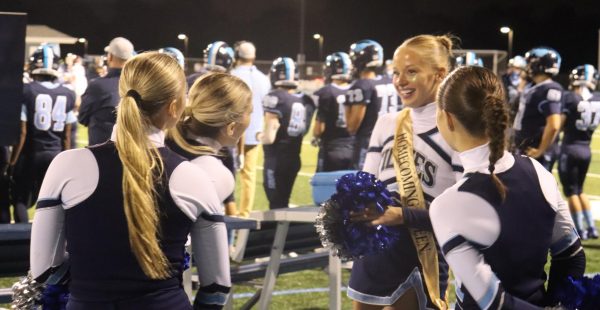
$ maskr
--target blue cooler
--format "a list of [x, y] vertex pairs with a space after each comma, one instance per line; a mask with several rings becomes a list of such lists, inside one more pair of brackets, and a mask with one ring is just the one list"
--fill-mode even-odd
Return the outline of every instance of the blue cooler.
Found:
[[310, 182], [312, 186], [312, 194], [315, 205], [319, 205], [323, 202], [330, 198], [332, 194], [334, 194], [336, 190], [336, 181], [345, 174], [358, 172], [354, 170], [339, 170], [341, 171], [321, 172], [317, 172], [312, 178]]

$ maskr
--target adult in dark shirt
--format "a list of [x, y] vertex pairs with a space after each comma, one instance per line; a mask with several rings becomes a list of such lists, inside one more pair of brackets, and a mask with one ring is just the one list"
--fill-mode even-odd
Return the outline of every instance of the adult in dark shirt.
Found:
[[118, 37], [113, 39], [105, 49], [107, 56], [108, 72], [106, 76], [94, 80], [89, 83], [88, 87], [83, 95], [78, 117], [78, 121], [83, 125], [88, 127], [88, 139], [89, 145], [99, 144], [109, 140], [116, 120], [116, 108], [119, 102], [118, 85], [122, 69], [126, 61], [135, 54], [133, 44], [128, 40], [122, 37]]

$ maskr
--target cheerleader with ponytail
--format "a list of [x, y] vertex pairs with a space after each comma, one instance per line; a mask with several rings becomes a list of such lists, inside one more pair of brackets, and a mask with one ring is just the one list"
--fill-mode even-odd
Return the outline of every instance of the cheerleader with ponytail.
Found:
[[[462, 179], [434, 200], [429, 211], [435, 234], [445, 257], [457, 280], [457, 309], [537, 309], [557, 304], [551, 297], [558, 284], [569, 277], [581, 278], [585, 267], [585, 256], [565, 202], [561, 197], [555, 178], [542, 165], [528, 157], [511, 155], [507, 150], [506, 130], [509, 122], [501, 80], [488, 69], [468, 66], [457, 69], [448, 76], [440, 86], [437, 97], [437, 125], [442, 135], [451, 147], [458, 152], [465, 171]], [[549, 252], [552, 258], [547, 290], [544, 268]]]

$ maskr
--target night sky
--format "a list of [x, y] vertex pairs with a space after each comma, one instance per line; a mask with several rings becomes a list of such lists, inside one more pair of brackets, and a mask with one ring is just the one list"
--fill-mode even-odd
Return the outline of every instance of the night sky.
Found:
[[[507, 49], [507, 36], [499, 32], [500, 26], [507, 25], [514, 30], [514, 54], [521, 54], [538, 44], [555, 48], [563, 57], [562, 73], [577, 65], [587, 63], [597, 65], [598, 39], [600, 24], [600, 0], [539, 0], [469, 1], [397, 0], [393, 1], [373, 0], [354, 1], [332, 0], [306, 0], [305, 52], [307, 60], [318, 60], [318, 43], [312, 37], [313, 32], [324, 35], [324, 54], [339, 51], [346, 51], [352, 42], [367, 38], [379, 41], [384, 47], [386, 58], [390, 58], [394, 48], [408, 37], [423, 33], [438, 34], [451, 33], [461, 38], [461, 47], [467, 49]], [[0, 0], [0, 9], [4, 11], [26, 11], [30, 24], [45, 24], [76, 37], [86, 37], [89, 41], [88, 53], [102, 54], [102, 49], [114, 36], [124, 36], [131, 40], [138, 50], [156, 49], [165, 46], [174, 46], [183, 50], [182, 41], [177, 39], [177, 33], [186, 33], [189, 37], [189, 55], [201, 58], [203, 49], [212, 41], [221, 40], [231, 43], [245, 38], [256, 43], [258, 58], [268, 60], [281, 56], [295, 57], [299, 50], [300, 0], [248, 0], [244, 1], [220, 0], [66, 0], [43, 1], [23, 0], [15, 2]]]

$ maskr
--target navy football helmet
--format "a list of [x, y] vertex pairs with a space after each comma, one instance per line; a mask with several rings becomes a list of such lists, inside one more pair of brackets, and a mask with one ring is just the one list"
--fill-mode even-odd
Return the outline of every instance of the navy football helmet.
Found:
[[551, 48], [545, 47], [537, 47], [532, 49], [525, 54], [525, 58], [527, 62], [527, 69], [528, 75], [533, 76], [539, 74], [546, 74], [552, 76], [556, 76], [559, 72], [561, 61], [561, 57], [557, 51]]
[[569, 76], [570, 86], [585, 86], [594, 91], [596, 87], [600, 78], [598, 71], [594, 67], [594, 66], [589, 64], [585, 64], [577, 67], [572, 70]]
[[356, 75], [362, 71], [367, 68], [373, 68], [377, 69], [383, 65], [384, 59], [383, 49], [381, 45], [377, 42], [372, 40], [362, 40], [355, 43], [350, 46], [349, 56], [352, 62], [354, 69], [354, 74]]
[[297, 74], [297, 68], [295, 62], [291, 58], [287, 57], [280, 57], [274, 60], [269, 73], [271, 84], [275, 87], [296, 88], [298, 87], [298, 83], [296, 78]]
[[325, 77], [328, 82], [333, 79], [346, 80], [351, 80], [352, 63], [348, 54], [343, 52], [337, 52], [327, 56], [325, 60], [324, 69], [324, 73]]
[[228, 71], [231, 67], [234, 61], [234, 50], [230, 47], [225, 42], [221, 41], [217, 41], [208, 45], [204, 52], [205, 66], [207, 70], [212, 71], [216, 71], [223, 72]]
[[32, 75], [46, 75], [55, 77], [59, 77], [59, 73], [58, 71], [60, 64], [60, 52], [57, 46], [50, 44], [43, 44], [38, 47], [30, 57], [29, 62], [29, 69]]
[[175, 58], [178, 62], [183, 69], [185, 65], [185, 58], [183, 54], [179, 49], [172, 47], [166, 47], [158, 50], [159, 53], [164, 53], [169, 55]]

